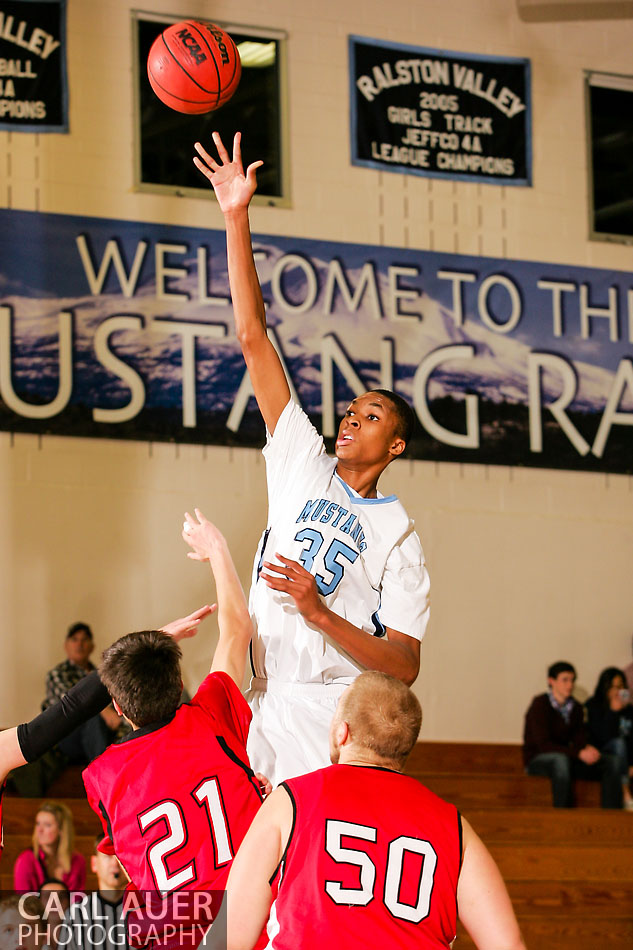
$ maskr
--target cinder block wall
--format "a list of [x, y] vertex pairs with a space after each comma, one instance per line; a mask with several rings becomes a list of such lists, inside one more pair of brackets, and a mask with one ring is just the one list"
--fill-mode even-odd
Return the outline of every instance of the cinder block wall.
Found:
[[[288, 31], [291, 208], [254, 207], [251, 221], [256, 232], [631, 270], [632, 248], [588, 241], [583, 70], [631, 73], [632, 21], [524, 23], [510, 0], [428, 0], [423, 4], [324, 0], [319, 5], [273, 0], [268, 3], [153, 0], [152, 11]], [[385, 489], [397, 491], [418, 525], [432, 574], [433, 617], [422, 652], [422, 670], [415, 687], [425, 707], [425, 738], [448, 740], [519, 741], [524, 710], [532, 694], [544, 688], [545, 667], [553, 660], [567, 657], [578, 666], [580, 691], [591, 691], [603, 666], [629, 662], [633, 617], [633, 481], [629, 477], [420, 462], [396, 463], [385, 478]], [[3, 626], [0, 642], [0, 726], [35, 714], [42, 696], [44, 672], [62, 657], [64, 630], [71, 621], [84, 618], [94, 626], [99, 650], [120, 633], [163, 623], [213, 597], [205, 567], [187, 561], [179, 534], [184, 510], [198, 504], [228, 535], [245, 585], [249, 582], [251, 558], [266, 517], [264, 468], [258, 451], [0, 434], [0, 592]], [[515, 188], [418, 178], [351, 167], [349, 156], [347, 37], [353, 33], [404, 43], [476, 53], [528, 57], [532, 61], [534, 188]], [[155, 196], [133, 191], [133, 117], [131, 4], [125, 0], [68, 0], [69, 135], [0, 133], [0, 207], [219, 228], [222, 221], [213, 200]], [[186, 683], [192, 689], [206, 672], [216, 635], [211, 621], [206, 632], [185, 646]]]

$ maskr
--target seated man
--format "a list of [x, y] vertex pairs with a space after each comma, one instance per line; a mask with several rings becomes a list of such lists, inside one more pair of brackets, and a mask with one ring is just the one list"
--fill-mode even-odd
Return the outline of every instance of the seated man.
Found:
[[97, 878], [97, 889], [71, 905], [65, 919], [67, 933], [63, 934], [65, 950], [110, 950], [117, 947], [125, 950], [128, 946], [123, 918], [123, 897], [127, 880], [121, 865], [116, 856], [102, 853], [97, 849], [104, 837], [101, 833], [95, 839], [95, 851], [91, 858], [91, 869]]
[[[236, 856], [228, 881], [228, 950], [251, 950], [267, 918], [268, 945], [278, 950], [365, 950], [369, 947], [449, 948], [456, 935], [457, 914], [478, 948], [525, 949], [503, 880], [488, 850], [454, 806], [437, 797], [416, 780], [401, 773], [406, 760], [417, 739], [422, 715], [417, 698], [404, 683], [384, 673], [363, 671], [339, 700], [330, 730], [331, 766], [284, 782], [270, 796], [256, 816]], [[279, 888], [275, 900], [271, 886]]]
[[527, 774], [550, 776], [554, 807], [564, 808], [573, 806], [573, 779], [577, 777], [595, 779], [600, 778], [602, 786], [601, 805], [605, 808], [622, 808], [622, 791], [617, 759], [613, 756], [601, 753], [589, 743], [584, 721], [583, 706], [572, 697], [577, 672], [570, 662], [559, 661], [549, 667], [547, 676], [548, 692], [534, 697], [525, 717], [523, 754]]
[[[47, 673], [46, 680], [46, 697], [42, 704], [43, 710], [60, 701], [65, 694], [84, 677], [95, 669], [89, 658], [94, 648], [93, 634], [89, 625], [83, 622], [78, 622], [71, 625], [66, 635], [65, 646], [67, 658]], [[58, 747], [71, 763], [87, 764], [103, 752], [116, 736], [121, 720], [109, 704], [105, 709], [83, 723], [59, 743]]]

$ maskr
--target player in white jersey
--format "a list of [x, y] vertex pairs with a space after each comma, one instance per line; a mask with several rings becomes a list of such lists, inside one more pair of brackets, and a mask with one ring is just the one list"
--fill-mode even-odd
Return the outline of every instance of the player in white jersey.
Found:
[[322, 439], [292, 398], [282, 365], [267, 335], [265, 311], [252, 251], [248, 207], [256, 186], [257, 161], [243, 174], [239, 133], [235, 136], [232, 161], [217, 134], [213, 134], [220, 161], [216, 162], [197, 142], [195, 164], [212, 184], [225, 218], [229, 275], [237, 333], [267, 432], [266, 457], [269, 501], [268, 525], [255, 558], [250, 604], [255, 629], [252, 648], [254, 674], [249, 696], [253, 714], [248, 751], [255, 768], [268, 774], [274, 783], [328, 765], [328, 728], [340, 694], [363, 669], [376, 669], [412, 684], [419, 671], [420, 644], [428, 619], [428, 576], [419, 539], [406, 512], [395, 496], [383, 497], [377, 490], [378, 479], [388, 464], [403, 452], [412, 427], [412, 411], [400, 397], [380, 389], [354, 398], [339, 427], [335, 459], [328, 458]]

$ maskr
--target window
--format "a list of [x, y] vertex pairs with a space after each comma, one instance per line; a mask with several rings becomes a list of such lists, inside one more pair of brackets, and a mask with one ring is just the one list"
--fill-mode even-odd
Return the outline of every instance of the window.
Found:
[[633, 193], [631, 186], [633, 179], [633, 77], [590, 72], [587, 76], [587, 110], [588, 116], [591, 213], [590, 229], [592, 238], [633, 243]]
[[264, 165], [258, 172], [258, 190], [254, 200], [268, 204], [285, 204], [288, 198], [287, 167], [284, 144], [284, 119], [283, 110], [285, 34], [220, 23], [238, 46], [242, 62], [242, 75], [239, 87], [230, 102], [215, 112], [191, 116], [171, 110], [154, 95], [147, 78], [146, 63], [151, 44], [161, 31], [183, 17], [168, 17], [137, 12], [134, 16], [134, 37], [136, 80], [136, 185], [139, 190], [195, 196], [212, 195], [208, 184], [192, 163], [194, 141], [212, 145], [211, 132], [218, 131], [229, 150], [235, 130], [243, 133], [242, 153], [245, 166], [254, 160], [263, 159]]

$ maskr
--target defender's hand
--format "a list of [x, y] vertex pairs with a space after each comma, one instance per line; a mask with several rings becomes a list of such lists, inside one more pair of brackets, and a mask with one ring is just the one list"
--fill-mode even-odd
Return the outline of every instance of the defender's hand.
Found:
[[262, 773], [256, 771], [255, 777], [258, 781], [264, 799], [270, 795], [272, 791], [272, 785], [269, 779]]
[[187, 616], [176, 620], [158, 629], [170, 636], [177, 642], [183, 639], [193, 637], [197, 632], [200, 622], [205, 618], [217, 610], [217, 603], [211, 606], [205, 605]]
[[192, 559], [208, 562], [221, 547], [226, 546], [226, 541], [219, 529], [202, 514], [200, 510], [195, 508], [195, 517], [186, 512], [181, 536], [192, 549], [187, 556]]

